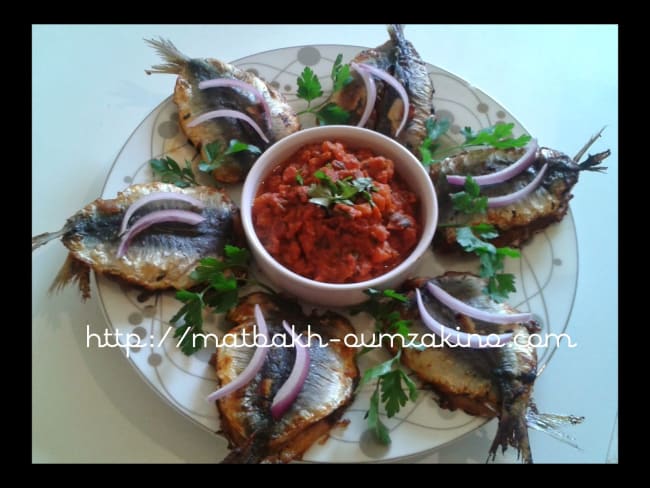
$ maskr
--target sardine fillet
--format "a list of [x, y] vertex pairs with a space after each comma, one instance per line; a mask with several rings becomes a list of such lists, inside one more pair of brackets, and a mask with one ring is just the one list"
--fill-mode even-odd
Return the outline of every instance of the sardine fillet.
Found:
[[[90, 268], [98, 273], [114, 277], [149, 290], [176, 289], [188, 288], [196, 284], [190, 275], [202, 258], [209, 257], [221, 258], [225, 243], [239, 244], [242, 240], [238, 208], [222, 190], [206, 187], [179, 188], [174, 185], [160, 182], [133, 185], [121, 192], [113, 199], [97, 199], [69, 218], [61, 232], [63, 244], [70, 250], [69, 256], [52, 286], [53, 290], [58, 289], [73, 281], [78, 280], [84, 299], [90, 295], [88, 276]], [[206, 220], [194, 227], [161, 223], [151, 227], [134, 238], [123, 258], [117, 258], [116, 253], [121, 240], [119, 231], [123, 216], [129, 206], [144, 196], [156, 192], [183, 193], [204, 202], [206, 207], [200, 211]]]
[[[402, 362], [437, 393], [440, 406], [451, 410], [460, 409], [471, 415], [499, 418], [499, 426], [490, 454], [494, 455], [500, 445], [504, 451], [508, 445], [515, 447], [525, 462], [532, 462], [525, 418], [536, 376], [537, 360], [536, 349], [527, 342], [530, 332], [526, 325], [534, 329], [532, 324], [489, 324], [455, 313], [431, 297], [424, 286], [428, 280], [421, 278], [406, 282], [405, 287], [411, 300], [403, 314], [414, 320], [412, 332], [432, 333], [419, 322], [419, 314], [413, 298], [415, 288], [419, 288], [427, 309], [436, 319], [452, 328], [458, 325], [463, 332], [484, 334], [514, 332], [515, 337], [511, 344], [502, 348], [472, 349], [464, 347], [429, 347], [423, 350], [409, 348], [402, 350]], [[473, 275], [465, 273], [449, 272], [433, 280], [449, 293], [471, 306], [494, 313], [508, 314], [517, 312], [505, 304], [498, 304], [482, 293], [485, 281]]]
[[[283, 463], [300, 458], [311, 445], [331, 430], [351, 402], [359, 377], [354, 350], [345, 346], [342, 342], [329, 342], [326, 347], [319, 347], [319, 343], [315, 338], [310, 347], [310, 370], [304, 385], [296, 400], [282, 418], [276, 421], [271, 417], [270, 408], [273, 397], [290, 373], [295, 356], [292, 348], [279, 347], [270, 349], [264, 367], [247, 386], [217, 401], [217, 405], [221, 419], [221, 428], [234, 450], [225, 461], [236, 463], [278, 462]], [[271, 335], [284, 333], [279, 325], [283, 319], [295, 326], [297, 331], [306, 331], [309, 323], [311, 333], [322, 337], [324, 343], [333, 337], [341, 339], [354, 331], [347, 320], [333, 313], [317, 316], [306, 317], [301, 313], [296, 304], [261, 293], [255, 293], [246, 297], [229, 314], [229, 319], [239, 324], [229, 332], [241, 336], [244, 330], [251, 335], [254, 330], [253, 310], [256, 303], [262, 308]], [[224, 346], [217, 349], [216, 371], [220, 384], [225, 385], [234, 380], [248, 363], [255, 349], [248, 347], [232, 347]]]

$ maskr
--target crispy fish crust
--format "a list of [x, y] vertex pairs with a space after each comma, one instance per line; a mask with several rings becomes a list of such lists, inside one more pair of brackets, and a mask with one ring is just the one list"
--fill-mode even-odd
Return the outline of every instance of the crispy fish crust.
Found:
[[[499, 418], [499, 427], [489, 454], [493, 456], [500, 445], [504, 451], [509, 446], [515, 447], [524, 462], [532, 462], [526, 422], [526, 413], [530, 400], [536, 375], [537, 359], [535, 348], [528, 343], [529, 333], [538, 330], [535, 323], [490, 324], [455, 313], [432, 297], [424, 287], [428, 279], [420, 278], [409, 281], [405, 286], [410, 301], [401, 312], [415, 321], [411, 332], [432, 333], [420, 323], [413, 289], [419, 288], [428, 311], [438, 320], [451, 327], [459, 326], [464, 332], [482, 334], [515, 332], [515, 338], [510, 345], [500, 348], [472, 349], [461, 347], [429, 347], [423, 350], [405, 348], [402, 352], [402, 362], [437, 393], [441, 407], [453, 410], [459, 408], [471, 415]], [[431, 280], [457, 298], [474, 307], [494, 313], [509, 314], [518, 313], [506, 304], [496, 303], [482, 292], [486, 282], [478, 277], [465, 273], [450, 272]]]
[[[308, 317], [302, 314], [297, 304], [262, 293], [254, 293], [244, 298], [229, 314], [228, 318], [237, 324], [229, 333], [241, 335], [244, 330], [251, 335], [254, 331], [254, 305], [259, 304], [267, 322], [271, 336], [285, 333], [280, 324], [284, 319], [298, 331], [308, 331], [314, 336], [309, 348], [310, 358], [309, 372], [304, 385], [296, 400], [280, 420], [276, 421], [271, 417], [270, 408], [273, 397], [289, 375], [294, 361], [295, 353], [292, 348], [276, 347], [270, 349], [264, 367], [248, 385], [216, 402], [221, 418], [221, 427], [233, 450], [224, 463], [286, 463], [300, 458], [311, 445], [335, 426], [350, 403], [359, 378], [354, 349], [346, 347], [341, 339], [347, 334], [353, 334], [354, 330], [346, 319], [334, 313]], [[223, 347], [217, 349], [216, 370], [220, 384], [224, 385], [234, 380], [248, 363], [255, 349], [248, 347]], [[316, 335], [320, 336], [326, 347], [321, 347]], [[333, 338], [340, 338], [339, 342], [328, 342]]]
[[[71, 252], [52, 286], [52, 290], [57, 290], [74, 281], [78, 281], [83, 297], [88, 298], [90, 294], [88, 276], [91, 268], [98, 273], [114, 276], [124, 281], [152, 290], [189, 288], [196, 283], [189, 277], [201, 258], [209, 257], [221, 258], [225, 244], [243, 242], [237, 207], [222, 190], [206, 187], [179, 188], [172, 184], [155, 182], [133, 185], [118, 194], [115, 199], [97, 199], [69, 218], [61, 231], [34, 237], [33, 248], [57, 237], [62, 237], [62, 242]], [[129, 206], [145, 195], [156, 192], [183, 193], [204, 202], [205, 208], [200, 211], [205, 221], [195, 226], [173, 223], [156, 224], [134, 238], [124, 257], [118, 259], [116, 255], [120, 240], [119, 230], [124, 214]], [[148, 205], [134, 214], [134, 218], [159, 208], [186, 208], [188, 204], [163, 202]]]
[[[200, 59], [192, 59], [183, 54], [169, 40], [146, 40], [160, 55], [166, 63], [154, 66], [146, 73], [169, 73], [178, 75], [175, 87], [173, 99], [179, 110], [179, 123], [184, 133], [207, 161], [204, 147], [217, 140], [226, 146], [234, 139], [263, 148], [267, 145], [246, 122], [231, 118], [212, 119], [194, 127], [188, 125], [193, 119], [202, 114], [216, 109], [228, 109], [243, 112], [254, 120], [272, 143], [300, 129], [300, 125], [295, 112], [278, 90], [251, 73], [240, 69], [235, 66], [212, 58]], [[213, 171], [213, 176], [219, 181], [227, 183], [242, 182], [257, 156], [252, 153], [244, 151], [235, 155]], [[249, 92], [231, 88], [213, 88], [202, 90], [198, 88], [199, 82], [216, 78], [233, 79], [247, 83], [257, 89], [263, 96], [271, 111], [271, 122], [270, 127], [261, 106]]]

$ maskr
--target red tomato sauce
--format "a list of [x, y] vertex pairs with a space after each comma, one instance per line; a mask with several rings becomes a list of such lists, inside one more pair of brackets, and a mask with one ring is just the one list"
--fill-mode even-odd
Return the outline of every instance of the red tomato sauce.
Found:
[[[276, 166], [262, 184], [254, 201], [252, 211], [253, 222], [257, 235], [265, 248], [278, 262], [298, 274], [317, 281], [332, 283], [353, 283], [371, 279], [387, 272], [404, 260], [415, 247], [421, 234], [418, 199], [394, 171], [394, 163], [389, 159], [376, 155], [370, 149], [352, 149], [339, 142], [326, 142], [304, 146], [287, 160]], [[333, 183], [340, 181], [349, 184], [360, 178], [372, 178], [372, 189], [363, 195], [358, 193], [349, 199], [351, 204], [333, 200], [328, 207], [309, 202], [318, 186], [320, 190], [328, 186], [323, 180], [322, 173]]]

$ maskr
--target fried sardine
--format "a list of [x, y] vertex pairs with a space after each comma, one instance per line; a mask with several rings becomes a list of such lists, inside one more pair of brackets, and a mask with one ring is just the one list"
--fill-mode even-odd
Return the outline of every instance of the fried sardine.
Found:
[[[164, 39], [146, 40], [160, 55], [166, 63], [153, 66], [147, 73], [166, 73], [178, 75], [175, 87], [173, 99], [179, 110], [179, 125], [190, 141], [201, 153], [206, 162], [208, 158], [205, 148], [210, 143], [219, 142], [227, 147], [231, 140], [236, 139], [247, 144], [251, 144], [263, 149], [274, 142], [300, 129], [300, 125], [296, 114], [278, 90], [251, 73], [242, 70], [233, 65], [214, 59], [190, 58], [179, 51], [172, 42]], [[213, 176], [219, 181], [229, 183], [241, 182], [257, 157], [253, 152], [243, 151], [231, 156], [213, 171]], [[264, 141], [253, 127], [245, 121], [230, 117], [213, 118], [193, 127], [192, 121], [201, 115], [214, 110], [228, 110], [240, 112], [251, 118], [263, 132], [268, 140]], [[198, 83], [217, 79], [229, 79], [242, 82], [252, 87], [260, 93], [269, 109], [270, 114], [266, 114], [264, 106], [255, 97], [253, 93], [242, 88], [220, 87], [200, 89]]]
[[[251, 335], [254, 328], [254, 305], [259, 304], [269, 328], [270, 335], [285, 334], [280, 322], [284, 320], [295, 326], [296, 332], [308, 332], [314, 339], [309, 343], [310, 363], [307, 378], [295, 401], [279, 420], [273, 420], [270, 407], [274, 396], [290, 374], [295, 356], [295, 349], [288, 347], [271, 347], [261, 370], [248, 385], [218, 400], [217, 405], [221, 419], [221, 429], [228, 439], [233, 450], [224, 463], [286, 463], [299, 458], [317, 440], [328, 433], [339, 420], [352, 399], [359, 377], [354, 350], [345, 346], [342, 341], [346, 334], [353, 334], [354, 330], [345, 318], [330, 312], [320, 316], [304, 316], [297, 304], [262, 293], [255, 293], [245, 297], [227, 316], [238, 325], [229, 333], [241, 335], [245, 329]], [[223, 386], [234, 380], [250, 361], [256, 348], [222, 346], [217, 349], [216, 369], [219, 382]]]
[[[32, 239], [32, 250], [60, 236], [70, 252], [63, 267], [52, 285], [52, 289], [60, 289], [72, 281], [77, 281], [84, 299], [90, 297], [89, 273], [91, 268], [98, 273], [115, 276], [123, 280], [150, 290], [190, 288], [196, 282], [189, 276], [201, 259], [207, 257], [221, 257], [225, 244], [243, 242], [237, 207], [223, 191], [207, 187], [192, 187], [181, 189], [172, 184], [155, 182], [133, 185], [118, 194], [115, 199], [97, 199], [69, 218], [62, 229], [58, 232], [42, 234]], [[136, 236], [123, 257], [117, 257], [121, 238], [121, 225], [126, 211], [135, 202], [144, 196], [160, 192], [171, 192], [184, 194], [202, 202], [204, 206], [200, 211], [203, 221], [197, 225], [169, 222], [155, 224]], [[133, 221], [155, 210], [166, 209], [186, 209], [190, 204], [174, 201], [149, 203], [136, 212], [130, 220]]]

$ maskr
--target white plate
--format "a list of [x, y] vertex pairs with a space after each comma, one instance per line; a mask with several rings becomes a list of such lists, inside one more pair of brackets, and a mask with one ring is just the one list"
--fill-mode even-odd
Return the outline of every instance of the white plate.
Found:
[[[107, 319], [114, 332], [137, 334], [141, 339], [142, 348], [125, 350], [131, 363], [147, 383], [182, 414], [212, 432], [219, 431], [219, 420], [215, 406], [205, 401], [205, 396], [217, 387], [214, 369], [207, 364], [213, 350], [205, 349], [188, 358], [177, 348], [171, 334], [162, 340], [170, 326], [168, 320], [180, 306], [171, 293], [157, 294], [139, 302], [137, 291], [100, 277], [96, 280], [99, 296]], [[304, 456], [304, 460], [323, 462], [361, 462], [393, 460], [425, 453], [455, 440], [484, 424], [484, 419], [440, 409], [428, 391], [422, 391], [417, 401], [409, 404], [391, 419], [382, 418], [391, 430], [392, 444], [387, 447], [378, 445], [366, 429], [365, 414], [373, 386], [368, 386], [356, 399], [344, 416], [350, 425], [334, 428], [325, 444], [315, 444]], [[508, 301], [521, 310], [534, 312], [545, 332], [560, 333], [565, 331], [572, 310], [577, 282], [577, 241], [571, 214], [567, 218], [538, 235], [523, 250], [521, 260], [508, 260], [506, 271], [516, 274], [518, 292]], [[194, 158], [195, 153], [178, 128], [176, 109], [170, 97], [164, 101], [138, 126], [122, 148], [107, 177], [101, 197], [112, 198], [128, 184], [153, 180], [148, 161], [167, 152], [178, 160]], [[346, 62], [363, 48], [352, 46], [320, 45], [285, 48], [257, 54], [238, 60], [235, 64], [258, 75], [279, 89], [296, 108], [303, 108], [303, 102], [295, 98], [296, 78], [307, 64], [320, 76], [326, 91], [333, 61], [340, 52]], [[461, 127], [483, 128], [499, 121], [515, 122], [515, 135], [525, 131], [518, 121], [493, 99], [454, 75], [429, 64], [429, 71], [436, 91], [434, 101], [437, 114], [452, 121], [451, 134], [458, 134]], [[429, 253], [423, 261], [419, 276], [435, 276], [447, 270], [477, 270], [478, 263], [475, 259], [439, 258]], [[555, 344], [538, 350], [541, 371], [554, 352]], [[385, 359], [384, 352], [377, 351], [362, 358], [361, 368]], [[371, 328], [368, 317], [353, 317], [352, 321], [358, 331]], [[217, 332], [219, 317], [209, 314], [205, 327], [207, 332]], [[227, 189], [233, 198], [238, 202], [240, 187]], [[305, 117], [303, 126], [312, 125], [312, 121]]]

